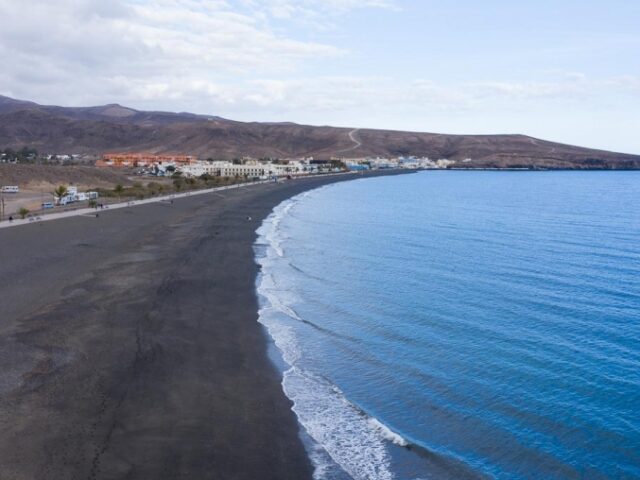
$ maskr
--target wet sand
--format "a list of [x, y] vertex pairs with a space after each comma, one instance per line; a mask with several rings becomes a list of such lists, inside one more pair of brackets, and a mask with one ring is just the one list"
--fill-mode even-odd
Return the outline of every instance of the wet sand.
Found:
[[312, 469], [299, 437], [299, 427], [288, 400], [282, 392], [280, 375], [268, 359], [266, 334], [257, 321], [256, 268], [252, 247], [256, 229], [276, 204], [297, 193], [327, 183], [354, 178], [349, 176], [306, 179], [244, 188], [101, 213], [100, 217], [80, 216], [0, 230], [0, 479], [167, 479], [311, 479]]

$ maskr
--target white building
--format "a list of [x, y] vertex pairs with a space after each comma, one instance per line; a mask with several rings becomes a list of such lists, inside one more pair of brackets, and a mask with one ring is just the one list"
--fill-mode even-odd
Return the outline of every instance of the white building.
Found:
[[381, 158], [376, 158], [366, 160], [370, 163], [372, 169], [382, 169], [397, 168], [399, 164], [397, 160], [393, 160], [385, 158]]
[[399, 164], [400, 168], [407, 169], [416, 169], [420, 168], [420, 163], [418, 159], [412, 158], [410, 159], [406, 159], [400, 162]]
[[265, 177], [268, 173], [265, 165], [257, 164], [237, 164], [230, 163], [220, 168], [220, 175], [224, 177], [237, 177], [260, 178]]
[[184, 175], [190, 177], [199, 177], [205, 174], [213, 176], [221, 175], [220, 174], [221, 169], [231, 164], [227, 162], [218, 161], [214, 162], [205, 162], [199, 161], [192, 164], [177, 167], [176, 170], [181, 172]]
[[265, 167], [268, 171], [270, 175], [281, 176], [293, 175], [297, 175], [309, 173], [310, 170], [307, 165], [301, 162], [297, 161], [291, 161], [286, 164], [266, 164]]
[[263, 163], [255, 161], [248, 161], [243, 164], [235, 164], [231, 162], [224, 161], [206, 162], [201, 161], [188, 165], [181, 166], [176, 169], [184, 175], [191, 177], [199, 177], [205, 174], [213, 176], [256, 178], [265, 178], [273, 176], [278, 176], [299, 175], [312, 173], [314, 169], [305, 163], [300, 161], [290, 161], [285, 164], [267, 162]]
[[437, 168], [445, 169], [449, 167], [449, 166], [454, 164], [457, 162], [447, 159], [438, 159], [436, 162]]

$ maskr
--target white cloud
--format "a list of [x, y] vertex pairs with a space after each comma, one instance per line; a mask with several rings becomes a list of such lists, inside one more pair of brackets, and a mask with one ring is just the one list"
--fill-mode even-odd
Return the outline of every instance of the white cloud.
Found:
[[587, 97], [598, 97], [614, 82], [630, 87], [634, 85], [632, 79], [591, 80], [584, 76], [578, 81], [561, 76], [556, 81], [540, 82], [495, 82], [444, 84], [426, 80], [401, 80], [391, 77], [324, 76], [281, 80], [256, 80], [227, 89], [225, 95], [233, 96], [235, 104], [254, 105], [256, 109], [276, 109], [283, 111], [311, 110], [328, 112], [352, 109], [362, 109], [362, 111], [403, 109], [407, 111], [425, 110], [447, 112], [457, 111], [461, 112], [491, 108], [511, 109], [537, 103], [541, 100], [569, 103], [579, 101]]
[[604, 84], [609, 87], [617, 89], [622, 89], [631, 93], [640, 94], [640, 76], [624, 75], [626, 76], [620, 76], [614, 77], [605, 81]]
[[[0, 0], [0, 63], [0, 93], [44, 103], [71, 105], [90, 105], [118, 102], [139, 108], [192, 111], [248, 120], [286, 120], [371, 127], [374, 118], [378, 127], [422, 128], [428, 115], [443, 123], [447, 117], [457, 126], [462, 119], [489, 114], [498, 119], [516, 116], [513, 112], [531, 111], [543, 104], [549, 112], [563, 113], [588, 103], [592, 111], [615, 110], [640, 95], [640, 76], [622, 75], [595, 78], [578, 71], [547, 71], [525, 82], [499, 77], [483, 81], [459, 77], [457, 81], [429, 78], [424, 69], [415, 74], [389, 70], [376, 52], [351, 52], [343, 35], [309, 33], [308, 26], [322, 28], [337, 24], [347, 15], [358, 15], [367, 9], [397, 10], [401, 1], [389, 0], [29, 0], [27, 7], [12, 0]], [[380, 74], [360, 72], [349, 64], [367, 56], [380, 63]], [[421, 54], [431, 47], [427, 44], [401, 52], [385, 53], [410, 58], [409, 69], [422, 61]], [[373, 36], [399, 34], [375, 30]]]
[[491, 82], [470, 84], [469, 88], [473, 90], [475, 95], [479, 98], [485, 97], [490, 98], [502, 97], [510, 99], [519, 99], [523, 100], [545, 98], [559, 98], [567, 100], [578, 96], [588, 94], [593, 85], [589, 85], [584, 82], [566, 81], [558, 81], [554, 82]]
[[117, 0], [59, 0], [55, 1], [30, 0], [28, 16], [14, 0], [0, 0], [0, 15], [3, 25], [0, 31], [0, 60], [5, 70], [0, 87], [3, 91], [25, 92], [30, 97], [59, 95], [61, 103], [82, 102], [87, 98], [103, 96], [105, 86], [122, 83], [126, 78], [133, 85], [146, 82], [156, 88], [158, 84], [196, 81], [210, 83], [224, 77], [253, 74], [270, 75], [276, 72], [293, 71], [304, 62], [324, 58], [333, 58], [344, 54], [343, 50], [335, 46], [309, 41], [302, 41], [277, 34], [251, 16], [234, 11], [223, 1], [169, 0], [151, 0], [144, 2]]
[[[28, 16], [11, 0], [0, 0], [0, 17], [4, 20], [0, 35], [0, 61], [5, 67], [0, 78], [0, 91], [51, 103], [80, 104], [116, 101], [147, 105], [175, 106], [179, 109], [216, 109], [230, 105], [259, 110], [295, 111], [297, 107], [321, 111], [403, 105], [410, 109], [425, 108], [446, 111], [479, 108], [495, 100], [526, 102], [533, 99], [569, 99], [596, 94], [602, 86], [578, 73], [558, 73], [553, 81], [520, 83], [503, 81], [443, 84], [424, 79], [404, 80], [380, 77], [346, 75], [309, 77], [300, 74], [305, 65], [349, 56], [349, 51], [334, 45], [298, 39], [274, 32], [268, 19], [274, 17], [290, 19], [294, 22], [316, 18], [334, 18], [364, 8], [398, 9], [393, 0], [180, 0], [56, 0], [30, 0]], [[637, 91], [637, 77], [621, 77], [607, 81], [607, 87]]]
[[400, 10], [397, 2], [393, 0], [239, 0], [244, 7], [258, 13], [263, 16], [267, 16], [279, 19], [303, 21], [316, 20], [330, 16], [340, 16], [356, 10], [371, 8], [394, 10]]
[[580, 104], [584, 97], [599, 97], [607, 87], [601, 82], [586, 82], [575, 89], [562, 81], [545, 83], [513, 83], [501, 82], [482, 84], [440, 84], [428, 81], [402, 81], [389, 77], [323, 76], [285, 79], [259, 79], [234, 82], [223, 81], [219, 82], [196, 80], [186, 82], [181, 80], [158, 85], [141, 82], [129, 87], [132, 101], [143, 99], [151, 104], [155, 102], [169, 102], [176, 109], [187, 108], [202, 113], [215, 113], [248, 120], [263, 119], [291, 120], [315, 118], [325, 119], [318, 123], [340, 123], [342, 118], [367, 117], [374, 115], [382, 117], [387, 114], [390, 127], [394, 118], [405, 116], [418, 116], [425, 112], [432, 114], [466, 114], [487, 111], [510, 112], [534, 107], [544, 100], [571, 106]]

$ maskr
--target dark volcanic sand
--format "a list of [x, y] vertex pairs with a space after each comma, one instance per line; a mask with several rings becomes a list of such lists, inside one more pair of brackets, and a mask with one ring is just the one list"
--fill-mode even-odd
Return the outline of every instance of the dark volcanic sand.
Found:
[[310, 479], [312, 469], [298, 434], [298, 424], [281, 387], [281, 377], [268, 359], [266, 335], [257, 321], [256, 268], [252, 247], [257, 227], [277, 203], [301, 191], [339, 179], [330, 176], [239, 189], [102, 213], [99, 218], [78, 217], [0, 230], [0, 479], [206, 479]]

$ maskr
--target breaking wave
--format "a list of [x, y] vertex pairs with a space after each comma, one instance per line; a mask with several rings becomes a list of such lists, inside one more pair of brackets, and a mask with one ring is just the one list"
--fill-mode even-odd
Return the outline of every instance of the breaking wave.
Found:
[[319, 480], [337, 479], [335, 465], [355, 480], [391, 480], [395, 478], [391, 468], [388, 444], [392, 443], [403, 447], [408, 446], [407, 441], [376, 419], [368, 415], [347, 399], [342, 391], [327, 379], [305, 367], [295, 330], [290, 322], [305, 322], [290, 304], [290, 292], [279, 286], [272, 272], [275, 267], [286, 262], [283, 244], [286, 239], [280, 228], [282, 220], [294, 209], [300, 199], [313, 192], [306, 192], [277, 206], [258, 231], [260, 249], [256, 248], [257, 261], [261, 266], [261, 272], [257, 281], [257, 289], [261, 302], [259, 320], [267, 329], [286, 364], [282, 382], [284, 391], [294, 404], [293, 409], [303, 427], [315, 444], [308, 446], [309, 455], [315, 467], [314, 479]]

